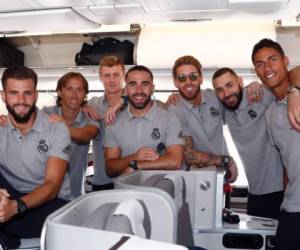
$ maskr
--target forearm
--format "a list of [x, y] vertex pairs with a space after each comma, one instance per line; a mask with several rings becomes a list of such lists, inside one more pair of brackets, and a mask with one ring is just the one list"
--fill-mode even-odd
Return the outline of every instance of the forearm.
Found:
[[300, 66], [297, 66], [297, 67], [289, 71], [289, 79], [291, 83], [292, 84], [298, 87], [300, 87]]
[[22, 199], [26, 204], [27, 208], [31, 209], [37, 207], [41, 206], [47, 202], [55, 198], [59, 192], [62, 185], [58, 185], [53, 182], [49, 181], [48, 181], [34, 189], [31, 193], [24, 195], [26, 196], [21, 197]]
[[220, 155], [216, 155], [200, 151], [195, 150], [194, 147], [193, 141], [191, 136], [183, 136], [184, 140], [185, 140], [184, 153], [184, 158], [185, 162], [188, 166], [195, 165], [199, 167], [204, 167], [208, 166], [215, 165], [215, 166], [220, 165], [221, 161], [222, 160]]
[[199, 167], [203, 167], [212, 166], [212, 165], [216, 166], [220, 165], [221, 161], [221, 157], [220, 155], [216, 155], [200, 151], [197, 151], [189, 148], [185, 150], [184, 155], [184, 159], [187, 165], [195, 165]]
[[130, 161], [135, 160], [135, 158], [134, 154], [132, 154], [122, 158], [112, 159], [106, 160], [105, 167], [106, 165], [106, 172], [108, 176], [112, 177], [116, 177], [122, 174], [128, 167]]
[[171, 155], [165, 154], [167, 155], [160, 156], [157, 160], [151, 161], [138, 161], [138, 168], [142, 170], [177, 170], [181, 168], [182, 164], [182, 157], [178, 156]]
[[92, 138], [93, 138], [97, 135], [98, 129], [96, 126], [92, 126], [81, 128], [76, 128], [69, 126], [68, 126], [70, 133], [70, 135], [72, 139], [77, 141], [83, 144], [88, 144]]

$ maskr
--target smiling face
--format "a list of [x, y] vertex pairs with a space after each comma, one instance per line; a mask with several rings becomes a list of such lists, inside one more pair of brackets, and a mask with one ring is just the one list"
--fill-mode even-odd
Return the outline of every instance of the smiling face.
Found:
[[190, 65], [186, 64], [188, 65], [183, 65], [177, 68], [176, 71], [176, 75], [174, 79], [175, 86], [177, 87], [180, 93], [183, 98], [189, 101], [192, 101], [196, 99], [198, 94], [200, 93], [200, 85], [201, 85], [203, 81], [202, 77], [200, 73], [194, 65]]
[[215, 89], [218, 98], [223, 105], [227, 108], [232, 110], [236, 110], [239, 106], [241, 102], [243, 94], [243, 88], [242, 90], [243, 84], [242, 79], [239, 77], [230, 73], [231, 72], [226, 72], [213, 80], [213, 85]]
[[87, 93], [86, 92], [83, 81], [80, 78], [76, 77], [72, 77], [63, 85], [62, 86], [60, 90], [58, 90], [58, 94], [61, 99], [61, 103], [62, 107], [67, 108], [72, 110], [76, 110], [80, 108], [83, 103]]
[[5, 90], [1, 92], [2, 99], [6, 104], [7, 109], [11, 118], [18, 123], [26, 123], [29, 121], [36, 109], [36, 103], [38, 96], [37, 92], [35, 88], [35, 85], [32, 79], [26, 79], [20, 80], [12, 78], [9, 78], [6, 83]]
[[119, 92], [122, 91], [123, 87], [124, 77], [124, 71], [122, 65], [115, 65], [110, 67], [108, 66], [104, 66], [100, 67], [100, 79], [102, 82], [104, 86], [105, 92], [109, 94], [114, 94]]
[[151, 96], [154, 90], [153, 80], [152, 79], [149, 73], [144, 71], [138, 70], [134, 70], [127, 74], [126, 81], [126, 92], [128, 96], [130, 104], [136, 109], [143, 109], [150, 105]]
[[261, 80], [271, 91], [275, 91], [285, 86], [283, 85], [288, 85], [288, 72], [287, 68], [288, 64], [288, 59], [286, 56], [282, 56], [278, 51], [273, 48], [269, 47], [264, 47], [256, 52], [253, 59], [255, 70], [257, 75]]

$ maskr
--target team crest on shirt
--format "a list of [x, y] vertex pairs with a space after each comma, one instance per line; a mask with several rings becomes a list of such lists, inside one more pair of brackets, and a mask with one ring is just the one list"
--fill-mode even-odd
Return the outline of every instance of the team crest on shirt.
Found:
[[251, 119], [255, 119], [257, 117], [257, 113], [253, 110], [251, 109], [249, 110], [248, 111], [248, 115], [249, 115]]
[[64, 153], [68, 155], [71, 153], [71, 145], [67, 145], [62, 151]]
[[153, 130], [151, 134], [151, 136], [153, 140], [158, 140], [161, 136], [161, 132], [160, 134], [159, 128], [153, 128]]
[[47, 144], [46, 143], [45, 139], [41, 139], [40, 141], [39, 139], [39, 144], [37, 148], [39, 153], [43, 154], [47, 153], [48, 149], [49, 149]]
[[214, 107], [210, 107], [211, 116], [214, 117], [218, 116], [220, 113], [218, 109]]

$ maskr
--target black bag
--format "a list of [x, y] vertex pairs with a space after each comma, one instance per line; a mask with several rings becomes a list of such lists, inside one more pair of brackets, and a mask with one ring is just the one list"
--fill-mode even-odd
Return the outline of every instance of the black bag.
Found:
[[0, 40], [0, 67], [7, 67], [15, 65], [19, 65], [23, 66], [24, 64], [24, 53], [13, 46], [9, 44], [3, 40]]
[[77, 65], [98, 65], [102, 58], [109, 55], [113, 55], [123, 60], [124, 64], [131, 65], [133, 64], [133, 52], [134, 46], [132, 42], [125, 40], [121, 42], [117, 39], [111, 37], [107, 37], [98, 40], [91, 45], [84, 42], [80, 52], [76, 54], [75, 61]]

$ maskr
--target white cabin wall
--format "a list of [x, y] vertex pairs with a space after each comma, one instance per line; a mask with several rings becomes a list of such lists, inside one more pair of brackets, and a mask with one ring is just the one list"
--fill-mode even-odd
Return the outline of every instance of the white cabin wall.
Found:
[[291, 66], [300, 65], [300, 27], [296, 28], [290, 28], [283, 30], [278, 30], [277, 33], [277, 40], [282, 46], [286, 54], [289, 58]]

